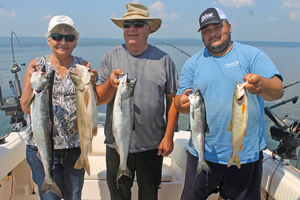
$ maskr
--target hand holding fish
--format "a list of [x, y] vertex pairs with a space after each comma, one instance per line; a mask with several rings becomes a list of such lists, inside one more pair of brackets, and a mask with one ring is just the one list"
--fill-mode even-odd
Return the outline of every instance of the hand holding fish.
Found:
[[243, 79], [244, 79], [245, 82], [249, 82], [243, 87], [248, 90], [249, 93], [257, 95], [261, 94], [264, 88], [264, 83], [263, 79], [260, 75], [256, 74], [249, 73], [245, 75]]
[[28, 72], [29, 79], [31, 79], [32, 73], [38, 71], [39, 71], [39, 65], [37, 61], [36, 60], [32, 60], [34, 61], [31, 61], [28, 67], [27, 74]]
[[91, 66], [90, 62], [89, 64], [88, 62], [85, 66], [89, 69], [89, 71], [91, 78], [91, 82], [93, 86], [95, 86], [97, 78], [97, 71], [92, 69]]
[[114, 69], [111, 74], [109, 78], [109, 81], [112, 86], [117, 89], [120, 81], [119, 79], [119, 75], [124, 75], [124, 73], [119, 69]]
[[190, 92], [191, 94], [192, 90], [193, 89], [186, 89], [184, 93], [181, 95], [177, 95], [175, 98], [175, 106], [177, 110], [183, 114], [189, 114], [190, 110], [190, 102], [188, 97]]

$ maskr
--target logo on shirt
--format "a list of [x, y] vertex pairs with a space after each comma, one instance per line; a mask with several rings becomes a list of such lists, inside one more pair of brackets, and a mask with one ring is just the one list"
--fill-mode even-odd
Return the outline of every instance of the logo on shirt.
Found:
[[234, 67], [235, 66], [239, 65], [239, 61], [237, 61], [239, 60], [235, 61], [231, 63], [225, 64], [226, 68]]
[[213, 14], [214, 13], [208, 13], [210, 14], [206, 14], [202, 16], [201, 17], [201, 24], [202, 22], [214, 17]]

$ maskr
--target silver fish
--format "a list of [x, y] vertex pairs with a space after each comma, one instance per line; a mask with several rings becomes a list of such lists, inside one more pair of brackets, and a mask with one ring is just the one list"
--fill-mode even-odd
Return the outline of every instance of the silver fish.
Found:
[[246, 133], [247, 124], [248, 118], [248, 108], [247, 93], [244, 87], [247, 83], [248, 82], [246, 82], [242, 84], [239, 82], [238, 83], [235, 87], [233, 96], [232, 109], [232, 118], [228, 127], [227, 131], [231, 130], [232, 134], [232, 153], [230, 159], [228, 163], [228, 167], [229, 167], [234, 163], [236, 163], [236, 165], [239, 169], [241, 167], [240, 160], [238, 153], [239, 150], [242, 151], [243, 144], [243, 140]]
[[119, 79], [120, 80], [117, 92], [115, 97], [113, 111], [113, 118], [112, 125], [113, 133], [115, 140], [117, 148], [117, 152], [119, 153], [120, 157], [120, 163], [116, 178], [117, 184], [119, 179], [123, 174], [131, 178], [132, 178], [132, 174], [127, 167], [127, 160], [129, 149], [131, 135], [133, 124], [133, 119], [132, 106], [131, 97], [133, 96], [134, 88], [136, 83], [136, 79], [128, 79], [128, 73], [126, 75]]
[[98, 113], [97, 106], [97, 97], [94, 92], [93, 87], [91, 83], [91, 77], [87, 67], [82, 65], [76, 64], [76, 68], [69, 68], [70, 75], [75, 85], [76, 91], [76, 111], [77, 119], [75, 127], [78, 131], [80, 142], [81, 153], [79, 157], [74, 166], [75, 169], [79, 169], [84, 168], [86, 172], [90, 175], [90, 166], [88, 158], [88, 152], [91, 153], [92, 151], [92, 142], [93, 136], [96, 136], [98, 131], [97, 124]]
[[206, 120], [206, 115], [205, 104], [202, 96], [199, 90], [199, 89], [193, 94], [191, 94], [187, 97], [189, 97], [190, 105], [190, 118], [191, 130], [193, 145], [195, 149], [198, 153], [198, 162], [196, 172], [196, 177], [203, 170], [207, 171], [207, 172], [211, 173], [211, 170], [204, 157], [205, 149], [205, 134], [209, 131], [208, 126]]
[[31, 84], [34, 91], [33, 96], [29, 104], [30, 108], [30, 112], [32, 123], [32, 128], [34, 136], [38, 150], [38, 154], [43, 164], [45, 174], [45, 178], [41, 190], [43, 194], [49, 191], [51, 191], [56, 194], [61, 198], [63, 198], [60, 190], [52, 176], [53, 174], [53, 153], [54, 148], [53, 143], [53, 119], [52, 96], [52, 91], [54, 76], [55, 74], [53, 70], [47, 73], [39, 71], [32, 74], [31, 80]]

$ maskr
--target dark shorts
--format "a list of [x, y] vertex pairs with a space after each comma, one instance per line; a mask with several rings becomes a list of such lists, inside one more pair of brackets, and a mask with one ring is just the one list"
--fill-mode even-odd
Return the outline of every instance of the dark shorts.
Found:
[[106, 149], [107, 180], [107, 182], [111, 197], [111, 200], [131, 200], [131, 188], [133, 184], [135, 172], [137, 176], [137, 183], [139, 188], [138, 193], [138, 200], [157, 200], [158, 193], [158, 189], [161, 182], [162, 165], [163, 161], [163, 157], [157, 155], [158, 149], [151, 150], [137, 153], [129, 153], [127, 161], [127, 166], [133, 176], [134, 177], [130, 178], [124, 175], [118, 180], [118, 186], [116, 180], [116, 176], [119, 166], [120, 160], [119, 155], [115, 149], [108, 147]]
[[220, 164], [207, 161], [208, 164], [212, 170], [212, 174], [203, 171], [195, 178], [196, 167], [198, 162], [198, 157], [193, 156], [190, 152], [187, 151], [187, 165], [186, 170], [185, 183], [181, 198], [181, 200], [203, 200], [207, 199], [210, 194], [219, 192], [221, 197], [226, 200], [260, 200], [260, 193], [262, 173], [262, 162], [263, 156], [262, 152], [260, 152], [258, 161], [241, 165], [241, 170], [234, 165], [228, 168], [227, 165]]

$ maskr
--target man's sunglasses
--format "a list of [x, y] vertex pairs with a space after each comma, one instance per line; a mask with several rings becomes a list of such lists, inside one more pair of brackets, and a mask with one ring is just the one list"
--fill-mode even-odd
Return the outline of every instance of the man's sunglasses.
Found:
[[123, 21], [123, 23], [122, 23], [124, 28], [130, 28], [132, 24], [134, 24], [132, 25], [136, 28], [139, 28], [144, 27], [145, 24], [149, 25], [145, 22], [143, 21]]
[[69, 34], [65, 35], [58, 33], [51, 33], [51, 35], [50, 35], [53, 40], [57, 41], [61, 41], [63, 38], [64, 37], [66, 41], [71, 42], [73, 42], [75, 39], [75, 35]]

